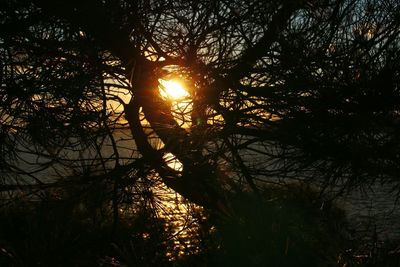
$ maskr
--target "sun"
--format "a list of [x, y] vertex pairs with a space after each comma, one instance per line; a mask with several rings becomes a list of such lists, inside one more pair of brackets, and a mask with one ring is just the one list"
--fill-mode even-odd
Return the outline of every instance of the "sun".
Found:
[[159, 80], [160, 84], [160, 93], [164, 98], [168, 98], [172, 100], [179, 100], [185, 98], [189, 96], [189, 92], [185, 89], [181, 82], [177, 80], [165, 80], [161, 79]]

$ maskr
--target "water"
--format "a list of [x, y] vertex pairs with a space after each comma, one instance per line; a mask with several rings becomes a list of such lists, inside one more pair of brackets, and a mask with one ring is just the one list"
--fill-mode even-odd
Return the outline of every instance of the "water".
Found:
[[[400, 239], [400, 204], [396, 202], [397, 198], [396, 194], [391, 191], [391, 185], [379, 185], [377, 184], [370, 187], [370, 189], [365, 191], [357, 190], [351, 192], [346, 195], [339, 198], [337, 202], [338, 206], [344, 210], [349, 221], [352, 227], [361, 233], [365, 233], [365, 237], [371, 237], [376, 232], [379, 239], [383, 240], [388, 239]], [[122, 163], [127, 162], [136, 157], [137, 153], [132, 140], [129, 140], [129, 133], [122, 131], [117, 134], [116, 139], [119, 146], [120, 156], [123, 158]], [[45, 177], [45, 182], [53, 180], [57, 178], [56, 172], [62, 173], [62, 166], [55, 166], [52, 168], [38, 173], [38, 177]], [[36, 163], [41, 162], [42, 159], [30, 154], [24, 154], [24, 158], [26, 162], [21, 162], [20, 167], [26, 171], [32, 169], [34, 165], [28, 164], [27, 162]], [[103, 158], [112, 157], [112, 153], [111, 144], [107, 141], [101, 154]], [[86, 151], [87, 155], [82, 155], [82, 152], [77, 152], [63, 155], [67, 158], [76, 158], [80, 156], [92, 157], [90, 151]], [[112, 169], [113, 160], [105, 164]], [[29, 183], [29, 177], [26, 177], [26, 183]], [[182, 212], [181, 216], [186, 215]], [[265, 162], [265, 158], [262, 160]]]
[[379, 185], [375, 184], [367, 191], [356, 190], [338, 199], [338, 205], [345, 210], [348, 219], [354, 229], [361, 234], [364, 233], [365, 238], [372, 238], [375, 232], [376, 232], [378, 239], [382, 241], [389, 239], [400, 240], [400, 203], [397, 202], [397, 196], [391, 189], [391, 185]]

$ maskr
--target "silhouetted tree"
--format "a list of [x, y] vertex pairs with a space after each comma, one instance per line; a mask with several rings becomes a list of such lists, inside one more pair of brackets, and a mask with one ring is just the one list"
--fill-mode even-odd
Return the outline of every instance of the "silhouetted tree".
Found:
[[[349, 186], [376, 180], [396, 181], [398, 170], [398, 139], [399, 70], [398, 66], [399, 6], [395, 1], [300, 1], [266, 3], [259, 1], [89, 1], [9, 1], [2, 7], [1, 40], [1, 126], [2, 168], [4, 173], [18, 173], [34, 179], [37, 186], [47, 184], [42, 178], [16, 164], [24, 153], [41, 156], [37, 163], [43, 169], [58, 164], [87, 166], [93, 170], [93, 163], [103, 168], [103, 173], [128, 172], [136, 166], [131, 159], [140, 158], [163, 179], [164, 183], [194, 202], [204, 205], [222, 204], [225, 188], [238, 189], [244, 180], [255, 191], [260, 182], [273, 178], [317, 179], [325, 184], [340, 181]], [[190, 92], [186, 111], [179, 111], [159, 93], [159, 79], [178, 76], [185, 81]], [[135, 144], [130, 148], [138, 151], [131, 158], [123, 161], [114, 131], [129, 124]], [[63, 162], [65, 149], [81, 150], [89, 146], [96, 148], [95, 163], [87, 161], [88, 155], [75, 157], [74, 164]], [[169, 167], [164, 156], [170, 152], [183, 166], [182, 172]], [[151, 140], [154, 136], [163, 142], [162, 147], [155, 147]], [[105, 157], [101, 149], [106, 144], [113, 152]], [[4, 190], [12, 189], [10, 182], [3, 181]]]
[[[243, 1], [195, 0], [159, 1], [89, 0], [85, 1], [9, 0], [0, 7], [0, 55], [1, 61], [0, 86], [1, 190], [6, 193], [15, 190], [38, 190], [51, 187], [63, 187], [66, 183], [108, 181], [114, 186], [110, 192], [117, 218], [121, 191], [149, 177], [157, 178], [190, 201], [225, 215], [232, 213], [227, 194], [250, 190], [257, 194], [263, 183], [305, 181], [323, 186], [339, 185], [349, 188], [378, 181], [390, 183], [398, 190], [399, 156], [399, 116], [400, 100], [399, 83], [400, 5], [395, 0], [341, 1]], [[179, 103], [160, 94], [161, 79], [179, 78], [185, 83], [190, 95]], [[48, 179], [42, 172], [50, 168], [56, 173], [67, 174], [80, 179]], [[179, 164], [182, 168], [172, 168], [172, 163]]]

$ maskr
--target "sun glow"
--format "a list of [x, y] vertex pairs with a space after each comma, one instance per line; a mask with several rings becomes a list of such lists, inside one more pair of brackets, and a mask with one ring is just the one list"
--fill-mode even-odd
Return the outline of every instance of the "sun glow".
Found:
[[159, 79], [160, 85], [160, 91], [161, 95], [165, 98], [168, 98], [172, 100], [179, 100], [188, 97], [189, 95], [188, 91], [185, 89], [181, 82], [180, 82], [176, 80], [165, 80]]

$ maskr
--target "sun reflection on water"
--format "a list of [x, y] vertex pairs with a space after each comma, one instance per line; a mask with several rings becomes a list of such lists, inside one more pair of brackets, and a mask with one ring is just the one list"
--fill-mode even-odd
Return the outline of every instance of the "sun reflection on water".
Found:
[[[186, 256], [194, 255], [202, 251], [201, 234], [202, 236], [202, 223], [206, 218], [202, 207], [198, 206], [187, 201], [182, 196], [166, 186], [162, 181], [161, 177], [157, 173], [153, 172], [146, 177], [139, 178], [136, 182], [134, 187], [125, 187], [126, 194], [133, 198], [131, 202], [127, 201], [125, 206], [120, 206], [119, 212], [128, 216], [133, 215], [139, 215], [144, 209], [148, 211], [163, 222], [164, 235], [167, 239], [165, 255], [170, 261], [174, 261]], [[143, 240], [152, 241], [152, 232], [145, 231], [140, 233], [140, 236]], [[128, 203], [142, 203], [138, 205], [133, 205]], [[129, 190], [133, 194], [128, 194]], [[132, 221], [134, 227], [134, 218]]]
[[199, 252], [199, 232], [200, 228], [199, 221], [204, 219], [203, 211], [201, 207], [188, 202], [180, 195], [171, 189], [160, 183], [154, 190], [157, 199], [156, 210], [158, 216], [166, 221], [166, 226], [172, 230], [171, 237], [174, 246], [168, 250], [166, 256], [171, 260], [175, 260], [180, 257], [184, 256], [188, 254], [193, 254]]

